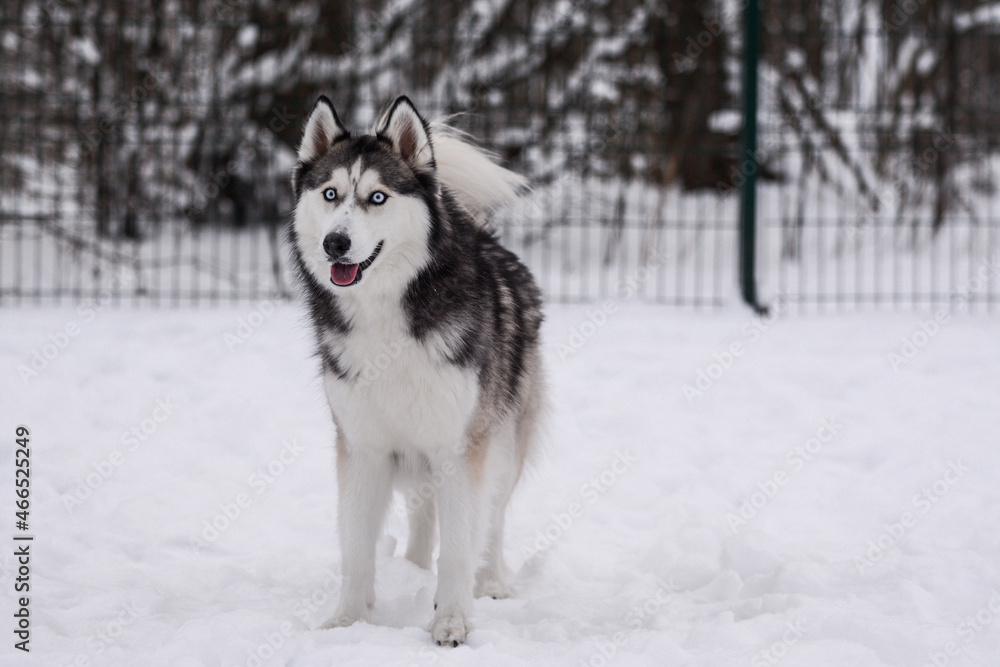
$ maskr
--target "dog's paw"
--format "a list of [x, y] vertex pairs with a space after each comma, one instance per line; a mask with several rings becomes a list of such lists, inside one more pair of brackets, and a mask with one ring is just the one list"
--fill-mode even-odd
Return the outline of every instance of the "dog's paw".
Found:
[[327, 620], [321, 627], [321, 629], [331, 629], [344, 627], [348, 627], [362, 619], [346, 615], [335, 615]]
[[468, 632], [471, 628], [467, 624], [463, 615], [459, 614], [452, 614], [434, 618], [429, 628], [428, 627], [434, 641], [441, 646], [449, 646], [456, 647], [460, 644], [465, 642]]
[[475, 597], [491, 597], [494, 599], [505, 599], [511, 597], [511, 592], [508, 586], [499, 579], [489, 579], [482, 581], [477, 581], [475, 589]]
[[350, 613], [339, 609], [335, 614], [322, 625], [320, 629], [330, 629], [350, 626], [357, 622], [367, 620], [367, 614]]

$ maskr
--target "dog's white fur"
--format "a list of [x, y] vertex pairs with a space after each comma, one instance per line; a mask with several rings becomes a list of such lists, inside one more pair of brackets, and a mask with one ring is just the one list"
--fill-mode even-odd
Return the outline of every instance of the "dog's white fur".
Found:
[[489, 212], [498, 207], [513, 203], [528, 187], [527, 179], [496, 164], [493, 160], [494, 156], [469, 143], [469, 138], [458, 130], [442, 123], [431, 123], [431, 136], [437, 163], [438, 177], [477, 220], [482, 221]]
[[[406, 557], [420, 567], [430, 568], [435, 535], [435, 501], [441, 526], [436, 613], [429, 629], [438, 644], [465, 641], [473, 595], [509, 596], [502, 553], [502, 537], [505, 508], [522, 467], [527, 448], [522, 439], [533, 437], [533, 424], [521, 425], [515, 416], [506, 417], [475, 453], [469, 439], [477, 418], [480, 389], [475, 370], [448, 363], [446, 342], [432, 337], [419, 343], [412, 338], [400, 303], [408, 282], [427, 262], [428, 210], [420, 198], [392, 195], [385, 205], [362, 211], [357, 203], [381, 187], [376, 173], [354, 167], [335, 170], [325, 184], [301, 195], [294, 223], [305, 264], [322, 285], [335, 292], [344, 315], [362, 335], [332, 337], [328, 342], [348, 366], [372, 368], [359, 378], [343, 379], [327, 373], [323, 381], [336, 425], [340, 539], [343, 552], [343, 587], [339, 606], [325, 627], [345, 626], [367, 618], [374, 601], [375, 545], [395, 482], [412, 490], [430, 481], [437, 497], [412, 509]], [[501, 167], [446, 126], [434, 125], [429, 143], [417, 116], [404, 109], [390, 122], [379, 120], [383, 133], [395, 141], [402, 133], [417, 133], [414, 161], [435, 161], [439, 179], [477, 219], [496, 206], [513, 201], [525, 180]], [[346, 263], [361, 262], [373, 252], [380, 239], [392, 238], [359, 285], [341, 289], [329, 284], [330, 265], [322, 246], [324, 237], [335, 230], [349, 235], [353, 244]], [[340, 131], [332, 113], [324, 113], [321, 104], [308, 122], [299, 159], [312, 159], [319, 142], [332, 142]], [[348, 199], [331, 215], [321, 193], [327, 185]], [[370, 363], [385, 354], [392, 362], [380, 370]], [[531, 387], [527, 395], [538, 400], [541, 387]]]

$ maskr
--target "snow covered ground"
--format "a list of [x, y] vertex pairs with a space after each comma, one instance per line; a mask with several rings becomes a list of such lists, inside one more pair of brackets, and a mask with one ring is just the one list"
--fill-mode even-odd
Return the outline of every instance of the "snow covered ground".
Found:
[[[469, 644], [455, 649], [437, 648], [423, 629], [431, 617], [435, 577], [402, 559], [406, 536], [402, 499], [393, 506], [378, 560], [377, 601], [371, 623], [338, 630], [316, 630], [336, 605], [339, 566], [331, 426], [302, 317], [293, 305], [210, 310], [10, 309], [0, 311], [0, 474], [2, 611], [0, 665], [404, 665], [898, 666], [995, 664], [1000, 636], [1000, 320], [962, 316], [878, 314], [760, 320], [737, 308], [705, 315], [632, 304], [549, 308], [545, 334], [554, 408], [547, 445], [517, 493], [509, 515], [507, 551], [515, 598], [477, 600]], [[14, 649], [13, 442], [19, 423], [31, 430], [31, 661]]]

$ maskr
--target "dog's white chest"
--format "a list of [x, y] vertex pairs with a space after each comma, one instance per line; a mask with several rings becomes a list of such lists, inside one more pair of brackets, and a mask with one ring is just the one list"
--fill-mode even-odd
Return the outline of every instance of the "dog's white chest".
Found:
[[343, 366], [350, 369], [350, 377], [344, 381], [328, 373], [323, 380], [334, 413], [351, 446], [401, 451], [414, 449], [429, 455], [461, 446], [478, 400], [478, 381], [474, 370], [459, 367], [447, 361], [442, 341], [434, 337], [418, 342], [409, 335], [404, 317], [395, 309], [385, 309], [389, 317], [366, 317], [367, 313], [355, 318], [351, 333], [330, 345]]

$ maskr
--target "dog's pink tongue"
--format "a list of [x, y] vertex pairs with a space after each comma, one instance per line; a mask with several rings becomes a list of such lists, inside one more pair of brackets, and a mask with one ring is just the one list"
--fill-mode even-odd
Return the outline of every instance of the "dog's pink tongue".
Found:
[[345, 286], [353, 283], [357, 275], [359, 268], [359, 264], [352, 264], [348, 265], [344, 264], [334, 263], [331, 269], [331, 278], [334, 283], [340, 286]]

